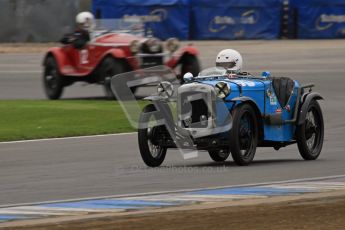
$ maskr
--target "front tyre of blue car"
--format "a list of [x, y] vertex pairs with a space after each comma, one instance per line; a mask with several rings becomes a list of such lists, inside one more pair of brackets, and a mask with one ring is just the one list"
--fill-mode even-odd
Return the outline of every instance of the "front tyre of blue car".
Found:
[[163, 162], [166, 156], [167, 148], [163, 147], [158, 144], [158, 140], [160, 131], [160, 129], [164, 129], [164, 125], [157, 125], [157, 112], [153, 104], [150, 104], [145, 107], [142, 112], [139, 119], [138, 138], [139, 148], [141, 156], [145, 164], [150, 167], [156, 167], [160, 166]]
[[296, 132], [297, 143], [300, 154], [305, 160], [314, 160], [318, 158], [321, 152], [323, 144], [324, 136], [324, 125], [322, 113], [319, 103], [314, 99], [309, 105], [307, 114], [305, 122], [297, 127]]
[[244, 166], [250, 164], [254, 158], [258, 141], [258, 123], [255, 112], [250, 104], [242, 104], [234, 109], [233, 114], [233, 124], [232, 128], [230, 132], [230, 148], [233, 159], [236, 164], [240, 166]]

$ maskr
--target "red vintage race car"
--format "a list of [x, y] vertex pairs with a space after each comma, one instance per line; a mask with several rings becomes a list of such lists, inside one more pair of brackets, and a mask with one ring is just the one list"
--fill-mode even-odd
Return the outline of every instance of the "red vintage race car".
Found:
[[114, 75], [135, 70], [164, 64], [169, 67], [176, 70], [176, 74], [178, 78], [188, 71], [196, 75], [200, 70], [198, 58], [197, 59], [198, 51], [194, 46], [190, 45], [180, 48], [178, 46], [179, 41], [175, 38], [168, 39], [163, 47], [163, 42], [158, 39], [151, 36], [144, 37], [145, 32], [138, 32], [138, 22], [134, 25], [126, 23], [126, 29], [108, 30], [103, 28], [100, 30], [95, 30], [91, 35], [91, 39], [86, 45], [81, 48], [77, 48], [71, 44], [63, 45], [59, 47], [50, 48], [46, 54], [43, 61], [43, 81], [46, 95], [50, 99], [59, 99], [63, 92], [64, 87], [80, 81], [90, 83], [94, 83], [103, 84], [106, 97], [109, 99], [115, 98], [110, 86], [110, 80]]

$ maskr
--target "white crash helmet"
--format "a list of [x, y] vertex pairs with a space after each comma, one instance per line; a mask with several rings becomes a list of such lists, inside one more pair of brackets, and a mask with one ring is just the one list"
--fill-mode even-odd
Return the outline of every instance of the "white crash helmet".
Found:
[[229, 72], [240, 73], [242, 68], [243, 62], [242, 56], [241, 55], [238, 51], [231, 49], [225, 49], [221, 51], [220, 51], [217, 56], [216, 59], [216, 66], [223, 67], [229, 71]]
[[77, 14], [76, 18], [76, 22], [78, 26], [85, 30], [90, 31], [92, 31], [94, 28], [95, 23], [94, 21], [94, 17], [92, 13], [85, 11], [86, 12], [82, 12], [78, 14]]

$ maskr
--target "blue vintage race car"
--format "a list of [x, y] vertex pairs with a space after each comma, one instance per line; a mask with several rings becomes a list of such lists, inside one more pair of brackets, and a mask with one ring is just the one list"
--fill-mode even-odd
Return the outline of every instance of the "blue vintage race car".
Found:
[[[265, 72], [259, 77], [253, 76], [247, 73], [233, 74], [228, 74], [224, 68], [214, 67], [203, 71], [195, 78], [189, 73], [185, 74], [184, 79], [185, 83], [174, 90], [173, 84], [167, 81], [161, 82], [158, 86], [158, 95], [145, 98], [152, 102], [145, 107], [140, 116], [140, 123], [145, 125], [141, 125], [138, 130], [138, 137], [141, 156], [147, 165], [153, 167], [159, 166], [164, 160], [168, 148], [173, 148], [197, 150], [207, 150], [211, 158], [218, 162], [226, 160], [231, 152], [232, 157], [237, 165], [247, 165], [253, 160], [257, 147], [272, 147], [277, 150], [288, 145], [297, 143], [300, 154], [306, 160], [314, 160], [318, 158], [322, 148], [324, 136], [324, 126], [322, 113], [318, 100], [323, 99], [319, 93], [312, 91], [313, 84], [301, 85], [298, 81], [283, 77], [271, 77], [269, 72]], [[175, 97], [177, 107], [176, 111], [172, 110], [168, 103]], [[150, 123], [153, 120], [157, 122]]]

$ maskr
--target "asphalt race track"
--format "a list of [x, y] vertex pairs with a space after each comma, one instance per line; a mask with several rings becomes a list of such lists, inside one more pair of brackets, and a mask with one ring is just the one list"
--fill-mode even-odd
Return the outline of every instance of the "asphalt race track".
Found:
[[[303, 83], [313, 82], [318, 86], [314, 89], [320, 93], [327, 99], [320, 103], [324, 113], [325, 127], [325, 140], [322, 154], [317, 161], [305, 162], [301, 158], [295, 145], [276, 151], [271, 148], [259, 148], [254, 163], [247, 167], [238, 167], [230, 160], [224, 164], [213, 163], [206, 152], [201, 152], [198, 158], [185, 161], [178, 151], [169, 150], [162, 168], [148, 169], [141, 160], [137, 146], [137, 138], [135, 134], [118, 135], [26, 142], [0, 143], [0, 205], [29, 202], [78, 198], [84, 197], [161, 191], [254, 183], [345, 174], [345, 122], [344, 118], [345, 106], [345, 40], [330, 40], [320, 41], [271, 41], [215, 42], [209, 41], [196, 43], [201, 51], [201, 60], [204, 67], [212, 66], [217, 52], [224, 48], [234, 48], [240, 51], [244, 57], [245, 70], [255, 73], [270, 69], [272, 74], [278, 76], [289, 76], [299, 80]], [[40, 64], [43, 54], [0, 54], [0, 99], [43, 99]], [[103, 96], [102, 87], [93, 85], [83, 86], [79, 84], [66, 89], [63, 99], [78, 98], [98, 98]]]

